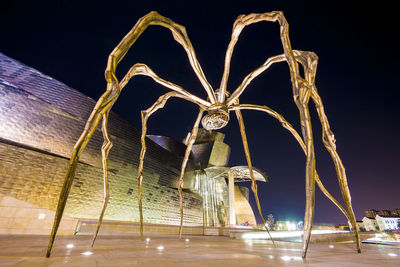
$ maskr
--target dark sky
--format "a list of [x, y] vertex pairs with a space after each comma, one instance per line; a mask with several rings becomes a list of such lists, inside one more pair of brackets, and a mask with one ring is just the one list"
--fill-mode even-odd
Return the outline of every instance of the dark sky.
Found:
[[[104, 71], [109, 54], [140, 17], [153, 10], [185, 26], [205, 74], [214, 89], [218, 88], [222, 74], [226, 47], [229, 41], [233, 22], [238, 15], [279, 10], [283, 11], [290, 25], [290, 36], [293, 49], [313, 51], [320, 56], [316, 84], [323, 101], [330, 124], [337, 140], [337, 149], [346, 168], [353, 206], [358, 220], [362, 219], [365, 210], [400, 208], [399, 190], [400, 186], [399, 138], [400, 134], [398, 103], [400, 96], [397, 80], [399, 73], [396, 64], [399, 60], [396, 38], [399, 34], [394, 7], [381, 1], [379, 7], [362, 3], [319, 2], [295, 1], [244, 1], [235, 5], [231, 0], [224, 5], [218, 1], [186, 1], [181, 4], [175, 2], [133, 1], [57, 1], [7, 1], [2, 1], [0, 15], [0, 52], [20, 61], [96, 99], [105, 91]], [[259, 184], [264, 217], [271, 212], [277, 219], [291, 219], [302, 220], [304, 212], [304, 191], [305, 158], [303, 152], [291, 136], [273, 119], [264, 114], [253, 111], [243, 111], [250, 148], [254, 165], [269, 174], [272, 182]], [[147, 63], [159, 76], [182, 86], [199, 97], [206, 98], [206, 94], [190, 67], [185, 52], [164, 27], [152, 26], [145, 31], [116, 70], [120, 79], [130, 66], [138, 62]], [[265, 22], [247, 27], [242, 33], [233, 55], [228, 90], [232, 92], [247, 74], [263, 63], [270, 56], [282, 53], [278, 24]], [[241, 103], [267, 105], [279, 112], [299, 131], [299, 115], [293, 100], [288, 67], [285, 62], [276, 65], [253, 81], [240, 98]], [[112, 109], [140, 129], [140, 110], [148, 107], [162, 94], [169, 91], [146, 77], [134, 77]], [[179, 100], [172, 100], [149, 121], [149, 133], [170, 136], [180, 140], [190, 131], [198, 112], [195, 105]], [[318, 173], [330, 192], [342, 202], [333, 164], [321, 141], [321, 129], [313, 104], [309, 104], [313, 121]], [[230, 124], [220, 131], [226, 133], [225, 141], [232, 149], [230, 165], [246, 165], [236, 118], [232, 116]], [[316, 189], [315, 222], [346, 223], [345, 217]]]

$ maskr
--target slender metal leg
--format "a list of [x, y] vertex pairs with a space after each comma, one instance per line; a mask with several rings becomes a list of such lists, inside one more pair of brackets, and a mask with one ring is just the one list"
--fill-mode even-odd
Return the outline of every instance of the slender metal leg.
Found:
[[[155, 81], [164, 85], [174, 90], [181, 92], [184, 96], [180, 97], [200, 105], [211, 106], [209, 102], [201, 99], [185, 91], [181, 88], [160, 78], [151, 71], [143, 64], [134, 66], [123, 80], [124, 84], [120, 86], [115, 74], [117, 66], [137, 39], [149, 25], [159, 25], [168, 28], [172, 33], [175, 40], [182, 45], [186, 52], [192, 67], [207, 93], [211, 103], [215, 103], [216, 99], [215, 94], [207, 80], [196, 57], [193, 47], [188, 37], [184, 27], [162, 16], [156, 12], [151, 12], [139, 20], [132, 29], [123, 39], [112, 52], [108, 58], [107, 69], [106, 67], [105, 76], [107, 83], [107, 90], [97, 102], [86, 124], [85, 129], [81, 135], [75, 146], [70, 160], [68, 169], [64, 181], [56, 211], [56, 214], [48, 247], [46, 257], [50, 257], [55, 238], [63, 213], [79, 159], [80, 155], [90, 140], [104, 113], [108, 112], [117, 99], [123, 87], [130, 78], [135, 75], [146, 75], [152, 77]], [[141, 187], [141, 174], [139, 183]]]
[[140, 217], [140, 232], [142, 240], [143, 238], [143, 221], [142, 198], [142, 184], [143, 178], [142, 174], [143, 170], [144, 159], [146, 152], [146, 140], [147, 126], [147, 122], [150, 116], [156, 111], [164, 107], [167, 101], [171, 97], [176, 97], [184, 99], [190, 101], [195, 102], [187, 97], [182, 95], [177, 92], [169, 92], [159, 97], [157, 101], [149, 108], [141, 112], [142, 122], [141, 145], [141, 149], [138, 170], [138, 174], [137, 178], [138, 182], [138, 201]]
[[96, 104], [96, 105], [86, 124], [85, 128], [79, 139], [75, 145], [72, 153], [68, 168], [60, 194], [58, 204], [56, 209], [56, 213], [50, 238], [47, 251], [46, 253], [46, 257], [50, 257], [55, 238], [65, 207], [71, 187], [79, 160], [80, 155], [86, 146], [97, 127], [102, 117], [102, 111], [109, 109], [112, 105], [116, 98], [111, 95], [112, 89], [109, 89], [103, 94]]
[[[224, 71], [220, 86], [221, 92], [219, 96], [219, 101], [223, 102], [225, 98], [225, 92], [229, 71], [231, 58], [234, 47], [243, 28], [251, 24], [263, 21], [278, 21], [280, 25], [280, 35], [285, 57], [289, 66], [294, 98], [296, 104], [299, 110], [302, 127], [302, 131], [305, 143], [305, 152], [307, 157], [306, 174], [306, 202], [305, 223], [306, 227], [303, 240], [303, 257], [307, 256], [306, 255], [312, 222], [308, 223], [307, 221], [312, 220], [314, 203], [314, 182], [316, 180], [321, 189], [323, 187], [315, 171], [315, 158], [313, 148], [311, 125], [308, 108], [309, 99], [311, 94], [316, 95], [316, 90], [314, 86], [315, 70], [310, 71], [306, 69], [305, 80], [300, 76], [297, 61], [301, 61], [305, 58], [301, 51], [292, 50], [289, 37], [288, 24], [282, 12], [275, 11], [270, 13], [242, 15], [238, 17], [234, 24], [231, 39], [226, 52]], [[360, 242], [358, 232], [356, 227], [354, 214], [351, 206], [350, 195], [343, 166], [335, 150], [334, 144], [330, 140], [333, 136], [329, 128], [326, 128], [327, 122], [325, 114], [319, 111], [323, 111], [323, 106], [318, 107], [316, 103], [321, 122], [325, 128], [322, 132], [325, 134], [324, 143], [334, 161], [341, 190], [348, 212], [341, 208], [342, 212], [349, 218], [354, 229], [357, 242], [358, 251], [360, 252]], [[246, 85], [255, 77], [268, 68], [270, 64], [283, 61], [283, 57], [279, 55], [267, 60], [265, 64], [248, 75], [238, 89], [236, 89], [227, 101], [228, 106], [234, 103], [243, 91]], [[323, 191], [330, 199], [330, 194], [323, 190]], [[311, 63], [316, 67], [315, 61]], [[313, 96], [314, 103], [316, 101]], [[337, 204], [337, 201], [333, 203]]]
[[201, 108], [195, 122], [189, 138], [188, 141], [181, 167], [181, 170], [178, 185], [178, 190], [180, 202], [180, 221], [179, 236], [181, 239], [183, 228], [183, 197], [182, 193], [183, 181], [186, 165], [190, 155], [191, 149], [196, 139], [198, 131], [198, 128], [203, 114], [203, 110]]
[[103, 145], [102, 146], [102, 153], [103, 175], [103, 181], [104, 193], [103, 206], [99, 217], [94, 235], [92, 242], [91, 247], [93, 247], [103, 220], [103, 218], [109, 199], [109, 194], [108, 171], [108, 166], [107, 161], [110, 149], [111, 149], [112, 145], [112, 143], [109, 137], [108, 128], [107, 128], [109, 112], [108, 110], [103, 116], [102, 126], [102, 130], [104, 141]]
[[306, 204], [304, 221], [303, 250], [302, 257], [305, 258], [306, 256], [311, 234], [314, 213], [315, 189], [315, 178], [316, 174], [315, 167], [315, 159], [313, 139], [310, 114], [309, 113], [308, 104], [311, 93], [311, 91], [306, 82], [299, 74], [299, 67], [290, 44], [289, 33], [289, 26], [282, 12], [277, 12], [277, 19], [280, 25], [280, 32], [281, 40], [288, 65], [289, 66], [293, 92], [293, 99], [299, 111], [302, 133], [306, 149]]
[[134, 27], [130, 30], [116, 47], [115, 47], [110, 56], [106, 71], [106, 77], [108, 73], [115, 74], [116, 66], [126, 54], [130, 48], [147, 28], [149, 25], [156, 25], [164, 27], [170, 30], [174, 38], [184, 49], [188, 57], [191, 66], [207, 93], [211, 103], [215, 103], [216, 99], [215, 94], [211, 86], [208, 82], [198, 61], [193, 47], [187, 34], [184, 26], [178, 24], [154, 11], [152, 11], [138, 20]]
[[[280, 36], [286, 59], [289, 66], [294, 99], [299, 111], [302, 128], [303, 137], [305, 141], [306, 149], [306, 193], [305, 228], [303, 238], [303, 256], [305, 258], [310, 237], [313, 217], [314, 203], [315, 173], [315, 160], [312, 133], [311, 124], [308, 108], [308, 102], [310, 94], [306, 87], [302, 85], [302, 80], [299, 74], [298, 65], [293, 54], [290, 42], [288, 30], [288, 24], [282, 12], [273, 11], [267, 13], [243, 15], [238, 17], [234, 24], [231, 39], [226, 54], [224, 71], [220, 87], [221, 93], [218, 100], [224, 100], [227, 81], [229, 73], [230, 61], [234, 47], [243, 28], [251, 24], [263, 21], [269, 21], [273, 22], [278, 21], [280, 25]], [[232, 104], [235, 96], [227, 101]], [[240, 90], [233, 93], [238, 92], [236, 96], [240, 95]]]
[[148, 117], [151, 115], [147, 115], [146, 111], [141, 111], [142, 125], [141, 142], [141, 146], [140, 159], [138, 169], [138, 203], [140, 222], [140, 234], [142, 241], [143, 239], [143, 221], [142, 200], [142, 182], [143, 178], [142, 174], [143, 168], [144, 159], [146, 151], [146, 141], [145, 141], [147, 130], [147, 123]]
[[318, 58], [316, 54], [312, 52], [297, 51], [293, 51], [297, 61], [301, 63], [303, 66], [305, 74], [305, 78], [308, 83], [309, 90], [311, 90], [311, 97], [315, 105], [322, 127], [322, 138], [324, 145], [330, 154], [335, 166], [341, 192], [347, 208], [348, 219], [352, 226], [354, 233], [358, 252], [361, 253], [361, 241], [356, 224], [355, 216], [352, 208], [350, 192], [347, 184], [347, 180], [344, 166], [336, 150], [335, 139], [333, 134], [330, 128], [328, 120], [323, 107], [322, 101], [317, 91], [315, 84], [315, 80]]
[[[281, 115], [277, 112], [266, 106], [262, 106], [250, 104], [242, 104], [233, 106], [228, 110], [250, 110], [261, 111], [266, 113], [279, 121], [285, 129], [287, 129], [293, 136], [299, 144], [305, 154], [306, 152], [306, 148], [303, 140], [297, 132], [289, 122]], [[342, 212], [346, 217], [350, 221], [349, 216], [347, 212], [343, 207], [328, 191], [324, 186], [317, 173], [316, 172], [315, 178], [316, 182], [320, 189]]]
[[359, 236], [354, 213], [351, 203], [351, 198], [344, 166], [336, 150], [335, 141], [334, 135], [330, 129], [328, 121], [323, 108], [322, 102], [319, 96], [314, 89], [312, 96], [315, 103], [320, 120], [322, 125], [323, 137], [323, 142], [326, 148], [330, 154], [335, 166], [336, 171], [343, 199], [347, 208], [349, 217], [348, 216], [349, 221], [352, 226], [356, 240], [357, 250], [358, 253], [361, 253], [361, 240]]
[[243, 145], [247, 162], [252, 183], [251, 188], [253, 192], [256, 202], [259, 214], [260, 217], [264, 226], [264, 227], [268, 233], [273, 244], [275, 242], [274, 241], [265, 223], [265, 221], [262, 214], [260, 202], [259, 200], [257, 186], [256, 181], [254, 177], [253, 169], [248, 145], [247, 138], [245, 131], [245, 127], [243, 117], [240, 110], [235, 110], [236, 116], [239, 123], [239, 126]]
[[306, 259], [306, 255], [308, 248], [309, 242], [310, 240], [314, 214], [315, 196], [315, 160], [313, 140], [312, 135], [311, 128], [311, 124], [308, 110], [303, 107], [300, 110], [301, 122], [302, 120], [303, 134], [307, 150], [306, 161], [306, 205], [304, 221], [303, 246], [303, 252], [302, 257]]

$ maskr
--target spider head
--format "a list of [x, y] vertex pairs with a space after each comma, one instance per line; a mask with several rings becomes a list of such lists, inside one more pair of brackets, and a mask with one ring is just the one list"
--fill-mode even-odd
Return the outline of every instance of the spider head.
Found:
[[203, 127], [207, 130], [217, 130], [222, 128], [226, 126], [229, 121], [229, 113], [227, 109], [225, 108], [218, 108], [214, 110], [209, 110], [207, 114], [203, 117], [201, 122], [202, 122]]

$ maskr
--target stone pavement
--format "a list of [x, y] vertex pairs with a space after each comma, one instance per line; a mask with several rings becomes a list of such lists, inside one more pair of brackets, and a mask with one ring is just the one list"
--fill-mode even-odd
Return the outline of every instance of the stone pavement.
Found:
[[324, 243], [310, 244], [306, 261], [301, 259], [301, 243], [278, 242], [274, 245], [267, 241], [257, 241], [247, 242], [243, 240], [231, 239], [224, 237], [183, 236], [182, 240], [174, 236], [168, 236], [158, 237], [150, 236], [148, 240], [141, 241], [138, 237], [130, 236], [99, 236], [94, 247], [90, 249], [91, 236], [63, 236], [57, 237], [51, 258], [44, 258], [49, 236], [10, 236], [2, 235], [0, 239], [0, 266], [27, 266], [31, 267], [42, 266], [83, 266], [87, 267], [98, 266], [155, 266], [159, 267], [178, 266], [192, 267], [197, 266], [315, 266], [332, 266], [336, 267], [357, 266], [400, 266], [400, 247], [368, 244], [363, 245], [363, 253], [359, 254], [355, 252], [355, 245], [350, 243]]

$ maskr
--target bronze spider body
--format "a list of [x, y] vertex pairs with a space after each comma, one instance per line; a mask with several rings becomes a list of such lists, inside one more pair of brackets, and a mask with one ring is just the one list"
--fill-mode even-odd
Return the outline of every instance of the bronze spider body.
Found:
[[[204, 128], [214, 130], [222, 128], [229, 122], [229, 113], [233, 110], [238, 120], [247, 162], [252, 180], [252, 188], [260, 216], [265, 225], [264, 219], [262, 215], [257, 190], [257, 185], [254, 178], [248, 145], [241, 110], [256, 110], [265, 112], [279, 121], [285, 129], [289, 131], [297, 141], [306, 155], [306, 202], [304, 222], [303, 249], [302, 255], [305, 259], [311, 234], [314, 211], [315, 182], [326, 196], [340, 209], [350, 222], [355, 235], [358, 252], [361, 252], [361, 244], [351, 203], [351, 199], [344, 168], [335, 146], [335, 139], [324, 111], [321, 99], [315, 86], [315, 77], [318, 58], [315, 53], [296, 50], [291, 48], [288, 32], [288, 24], [282, 12], [278, 11], [264, 13], [244, 15], [239, 16], [234, 23], [230, 42], [227, 48], [223, 73], [219, 89], [214, 91], [206, 78], [196, 57], [194, 50], [184, 27], [155, 12], [151, 12], [140, 19], [109, 56], [105, 76], [107, 83], [107, 89], [97, 102], [95, 107], [86, 124], [85, 129], [75, 145], [58, 203], [55, 219], [46, 256], [50, 256], [55, 237], [64, 209], [80, 155], [101, 121], [104, 140], [102, 151], [104, 182], [104, 203], [92, 244], [93, 245], [99, 230], [109, 197], [107, 165], [108, 154], [112, 146], [107, 129], [108, 114], [124, 87], [133, 76], [140, 75], [148, 76], [158, 83], [172, 90], [162, 96], [149, 108], [142, 111], [142, 125], [140, 161], [138, 171], [139, 206], [141, 229], [141, 234], [143, 238], [143, 224], [141, 192], [142, 181], [143, 161], [146, 150], [145, 138], [147, 130], [147, 120], [157, 110], [163, 108], [167, 100], [171, 97], [181, 98], [198, 105], [200, 110], [191, 132], [182, 164], [178, 187], [180, 198], [180, 234], [182, 233], [183, 217], [182, 192], [183, 178], [187, 161], [201, 121]], [[207, 100], [198, 97], [185, 90], [180, 86], [165, 80], [156, 75], [147, 65], [140, 63], [133, 65], [122, 80], [118, 81], [115, 74], [116, 68], [130, 48], [149, 25], [158, 25], [168, 28], [172, 33], [174, 38], [186, 51], [190, 64], [207, 93]], [[285, 53], [268, 58], [265, 63], [246, 76], [240, 85], [230, 93], [226, 90], [233, 50], [243, 28], [251, 24], [263, 21], [278, 22], [280, 26], [280, 39]], [[302, 138], [297, 132], [279, 113], [266, 106], [262, 106], [250, 104], [239, 104], [239, 98], [249, 83], [273, 64], [286, 61], [289, 67], [294, 101], [299, 111], [302, 133]], [[323, 142], [334, 163], [345, 206], [344, 208], [324, 187], [316, 171], [315, 164], [314, 143], [308, 104], [310, 99], [314, 102], [322, 126]], [[304, 77], [300, 76], [298, 63], [302, 65], [304, 70]]]

